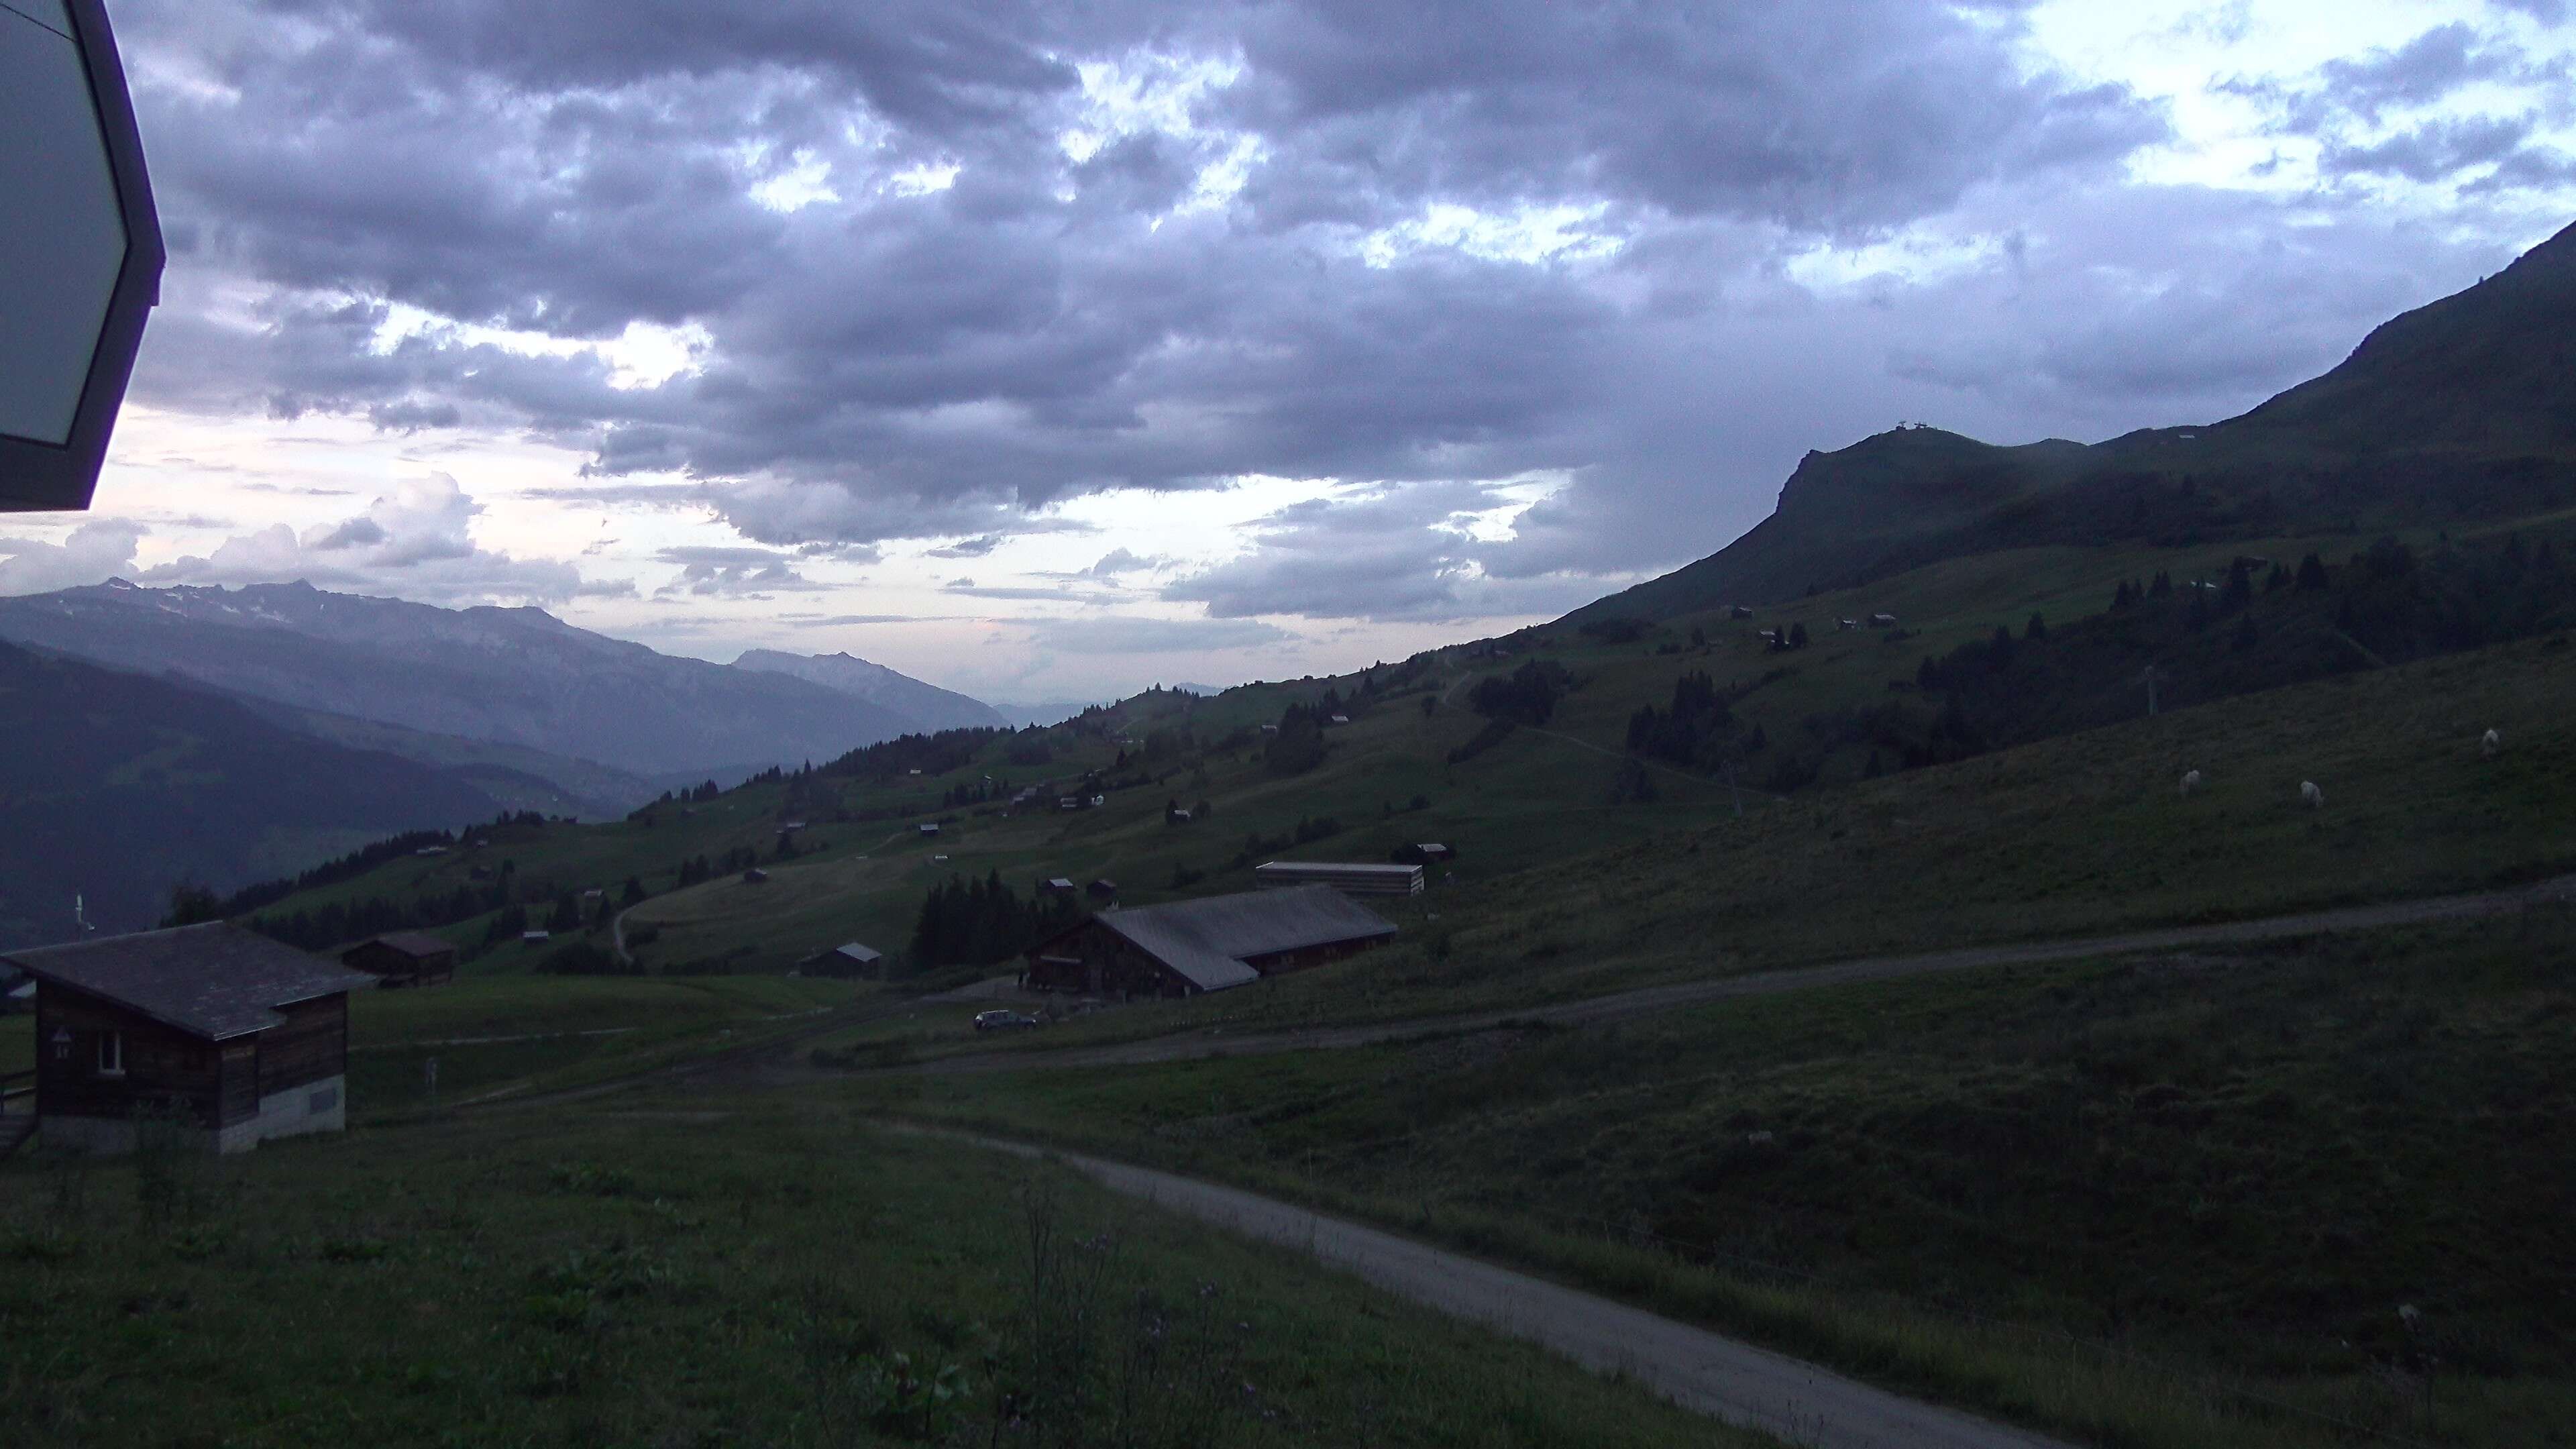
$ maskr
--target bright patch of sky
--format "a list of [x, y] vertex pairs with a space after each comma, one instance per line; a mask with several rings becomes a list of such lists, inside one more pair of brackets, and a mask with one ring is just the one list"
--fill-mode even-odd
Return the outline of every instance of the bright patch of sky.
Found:
[[[798, 150], [788, 166], [765, 177], [750, 188], [750, 195], [760, 204], [774, 211], [791, 214], [815, 203], [840, 201], [841, 196], [829, 185], [833, 167], [826, 159], [808, 150]], [[900, 175], [895, 179], [899, 190], [903, 179]]]
[[[2548, 28], [2503, 7], [2404, 0], [2306, 0], [2258, 5], [2242, 0], [2214, 4], [2169, 0], [2106, 6], [2090, 0], [2045, 0], [2025, 17], [2033, 56], [2082, 79], [2125, 84], [2166, 104], [2174, 139], [2131, 158], [2132, 179], [2148, 184], [2192, 184], [2295, 194], [2319, 183], [2317, 139], [2276, 133], [2261, 102], [2245, 93], [2245, 84], [2306, 78], [2328, 64], [2396, 51], [2439, 26], [2461, 20], [2515, 37], [2538, 55], [2567, 58], [2576, 48], [2568, 27]], [[2482, 84], [2459, 89], [2423, 111], [2400, 107], [2363, 135], [2375, 139], [2425, 116], [2539, 113], [2543, 134], [2565, 141], [2575, 136], [2561, 76], [2552, 84]]]
[[900, 196], [924, 196], [952, 188], [961, 172], [961, 166], [954, 162], [916, 164], [894, 172], [887, 180], [888, 189]]
[[657, 386], [696, 366], [712, 345], [711, 336], [697, 323], [672, 326], [638, 320], [629, 322], [617, 337], [594, 341], [560, 337], [532, 330], [502, 328], [480, 323], [459, 323], [399, 301], [388, 305], [369, 342], [376, 356], [389, 355], [408, 339], [428, 338], [471, 346], [488, 345], [523, 356], [563, 358], [591, 355], [609, 366], [611, 386], [627, 390]]
[[1535, 265], [1553, 261], [1580, 261], [1606, 258], [1620, 249], [1621, 239], [1594, 228], [1608, 210], [1606, 203], [1526, 207], [1500, 215], [1452, 203], [1439, 202], [1428, 205], [1421, 216], [1374, 232], [1359, 243], [1359, 255], [1373, 268], [1389, 268], [1414, 252], [1449, 248], [1480, 259]]

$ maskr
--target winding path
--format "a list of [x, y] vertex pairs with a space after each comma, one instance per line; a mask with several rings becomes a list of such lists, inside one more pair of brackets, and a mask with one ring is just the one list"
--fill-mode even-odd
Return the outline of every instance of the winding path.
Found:
[[1902, 1397], [1807, 1363], [1632, 1307], [1372, 1228], [1224, 1186], [1098, 1158], [981, 1136], [936, 1133], [1022, 1157], [1057, 1159], [1112, 1190], [1255, 1239], [1295, 1249], [1408, 1300], [1548, 1349], [1600, 1373], [1622, 1373], [1681, 1407], [1816, 1449], [2067, 1449], [2065, 1442], [1956, 1410]]

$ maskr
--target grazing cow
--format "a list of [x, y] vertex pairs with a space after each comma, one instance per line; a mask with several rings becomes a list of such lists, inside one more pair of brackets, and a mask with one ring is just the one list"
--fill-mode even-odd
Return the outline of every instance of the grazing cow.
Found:
[[2499, 754], [2501, 747], [2501, 739], [2498, 731], [2491, 728], [2483, 735], [2480, 746], [2482, 758], [2493, 759]]
[[2202, 773], [2194, 768], [2183, 775], [2180, 782], [2180, 792], [2187, 796], [2197, 791], [2202, 786]]
[[2321, 809], [2323, 802], [2323, 791], [2312, 781], [2303, 781], [2300, 787], [2301, 800], [2312, 809]]

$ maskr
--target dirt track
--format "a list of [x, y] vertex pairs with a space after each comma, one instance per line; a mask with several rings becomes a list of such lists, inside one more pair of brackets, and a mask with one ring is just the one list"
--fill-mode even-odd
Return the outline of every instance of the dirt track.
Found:
[[1587, 1025], [1641, 1017], [1724, 1000], [2005, 965], [2030, 964], [2258, 942], [2299, 936], [2376, 929], [2513, 912], [2576, 898], [2576, 875], [2527, 887], [2200, 926], [2168, 928], [2105, 936], [1869, 958], [1652, 987], [1558, 1004], [1389, 1022], [1229, 1036], [1201, 1032], [1102, 1046], [981, 1053], [938, 1058], [888, 1071], [945, 1074], [1143, 1064], [1201, 1058], [1354, 1047], [1427, 1035], [1480, 1031], [1516, 1024]]
[[1548, 1348], [1600, 1373], [1623, 1372], [1651, 1391], [1691, 1410], [1818, 1449], [2065, 1449], [2062, 1442], [1954, 1410], [1906, 1399], [1805, 1363], [1630, 1307], [1384, 1232], [1222, 1186], [1100, 1159], [971, 1135], [962, 1139], [1014, 1155], [1059, 1159], [1109, 1188], [1257, 1239], [1290, 1247], [1414, 1302]]

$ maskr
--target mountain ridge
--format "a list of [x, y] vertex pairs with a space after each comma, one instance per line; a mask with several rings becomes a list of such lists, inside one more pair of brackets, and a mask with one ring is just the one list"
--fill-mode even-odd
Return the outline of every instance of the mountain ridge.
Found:
[[644, 645], [580, 630], [539, 609], [458, 609], [327, 592], [304, 584], [146, 588], [118, 578], [103, 584], [0, 600], [0, 639], [124, 670], [177, 675], [228, 693], [433, 734], [515, 746], [646, 776], [664, 776], [750, 763], [792, 765], [922, 729], [908, 714], [792, 676], [660, 654]]
[[2001, 446], [1932, 428], [1897, 428], [1831, 451], [1809, 451], [1784, 483], [1773, 513], [1719, 552], [1570, 612], [1566, 620], [1662, 619], [1734, 604], [1779, 604], [1808, 592], [1852, 586], [1951, 557], [2004, 548], [2131, 541], [2168, 545], [2311, 528], [2356, 532], [2576, 504], [2576, 226], [2569, 226], [2479, 284], [2404, 312], [2373, 328], [2338, 366], [2219, 423], [2140, 429], [2092, 445], [2057, 439]]
[[798, 678], [894, 711], [915, 722], [925, 734], [953, 728], [1006, 728], [1009, 721], [986, 702], [914, 679], [888, 667], [842, 652], [825, 655], [801, 655], [770, 649], [750, 649], [739, 654], [729, 667]]

